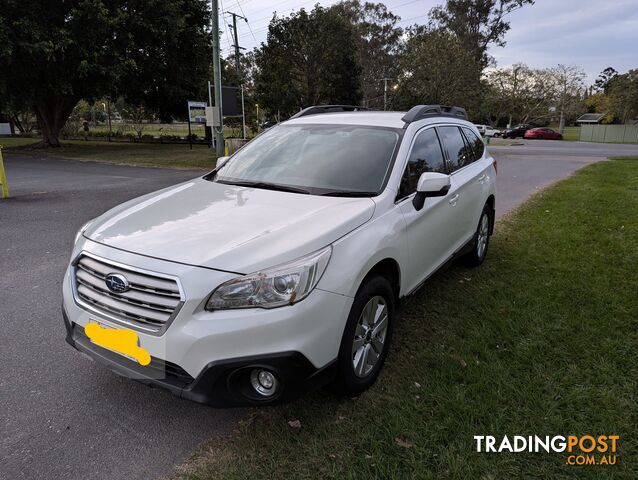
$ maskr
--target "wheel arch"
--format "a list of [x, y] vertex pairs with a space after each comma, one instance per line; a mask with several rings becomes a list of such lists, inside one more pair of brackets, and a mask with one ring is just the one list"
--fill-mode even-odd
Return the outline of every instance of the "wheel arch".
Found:
[[495, 217], [495, 198], [494, 194], [490, 194], [486, 202], [490, 207], [491, 211], [490, 228], [490, 235], [492, 235], [494, 231]]
[[386, 257], [373, 265], [363, 277], [360, 283], [359, 288], [362, 286], [367, 279], [374, 275], [380, 275], [388, 280], [395, 294], [395, 300], [398, 300], [400, 295], [401, 275], [401, 270], [398, 262], [395, 258]]

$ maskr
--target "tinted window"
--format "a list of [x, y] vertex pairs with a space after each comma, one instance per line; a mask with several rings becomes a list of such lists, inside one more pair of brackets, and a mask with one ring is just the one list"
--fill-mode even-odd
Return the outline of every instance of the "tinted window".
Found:
[[468, 141], [474, 153], [474, 159], [476, 160], [480, 159], [483, 155], [484, 149], [484, 144], [481, 138], [479, 138], [470, 128], [463, 127], [463, 130]]
[[379, 192], [383, 186], [399, 137], [398, 133], [392, 129], [346, 125], [282, 125], [273, 127], [238, 151], [218, 172], [215, 180], [223, 183], [244, 182], [260, 182], [305, 188], [313, 193], [338, 192]]
[[433, 172], [446, 173], [446, 168], [444, 159], [437, 134], [434, 128], [429, 128], [418, 134], [412, 147], [407, 166], [402, 179], [399, 195], [399, 199], [416, 191], [418, 181], [422, 173], [427, 172]]
[[455, 126], [448, 126], [444, 127], [439, 127], [439, 132], [441, 136], [441, 140], [448, 153], [449, 157], [451, 170], [454, 171], [459, 169], [473, 161], [473, 154], [467, 145], [463, 137], [459, 128]]

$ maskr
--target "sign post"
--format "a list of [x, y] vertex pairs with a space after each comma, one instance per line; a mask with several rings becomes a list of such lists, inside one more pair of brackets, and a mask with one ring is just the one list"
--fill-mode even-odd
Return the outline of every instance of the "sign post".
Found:
[[200, 124], [206, 124], [206, 114], [207, 102], [191, 101], [187, 101], [188, 107], [188, 130], [189, 132], [188, 136], [190, 149], [192, 149], [192, 138], [191, 123]]
[[3, 198], [7, 198], [9, 197], [9, 193], [6, 176], [3, 159], [2, 152], [2, 147], [0, 144], [0, 182], [2, 189], [2, 196]]

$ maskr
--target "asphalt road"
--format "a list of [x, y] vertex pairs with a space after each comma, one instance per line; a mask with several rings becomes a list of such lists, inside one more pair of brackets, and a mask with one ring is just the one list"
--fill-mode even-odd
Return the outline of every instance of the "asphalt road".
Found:
[[499, 217], [515, 208], [536, 191], [541, 189], [558, 180], [566, 177], [578, 169], [588, 164], [604, 160], [612, 156], [638, 156], [638, 145], [606, 144], [598, 144], [582, 142], [567, 142], [544, 140], [523, 140], [520, 145], [502, 146], [492, 145], [487, 148], [498, 161], [497, 198], [496, 210]]
[[[128, 199], [195, 176], [200, 172], [128, 167], [50, 159], [44, 160], [9, 155], [5, 159], [12, 198], [0, 202], [0, 478], [112, 479], [117, 478], [138, 479], [155, 477], [168, 471], [187, 456], [202, 441], [218, 437], [221, 442], [243, 410], [217, 410], [178, 399], [165, 392], [117, 376], [84, 358], [65, 343], [60, 310], [60, 283], [68, 260], [75, 232], [85, 221]], [[568, 175], [580, 167], [613, 155], [638, 155], [638, 146], [595, 145], [570, 142], [533, 141], [521, 146], [492, 147], [491, 151], [499, 161], [497, 209], [500, 215], [517, 206], [536, 190]]]

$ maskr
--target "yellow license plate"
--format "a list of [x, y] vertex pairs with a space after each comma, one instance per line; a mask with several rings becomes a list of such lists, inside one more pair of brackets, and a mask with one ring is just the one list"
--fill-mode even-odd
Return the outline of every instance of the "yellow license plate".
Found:
[[145, 366], [150, 364], [151, 357], [148, 351], [139, 346], [139, 339], [136, 331], [128, 329], [119, 329], [104, 327], [95, 322], [89, 322], [85, 327], [85, 333], [92, 343], [117, 353], [134, 360], [141, 365]]

